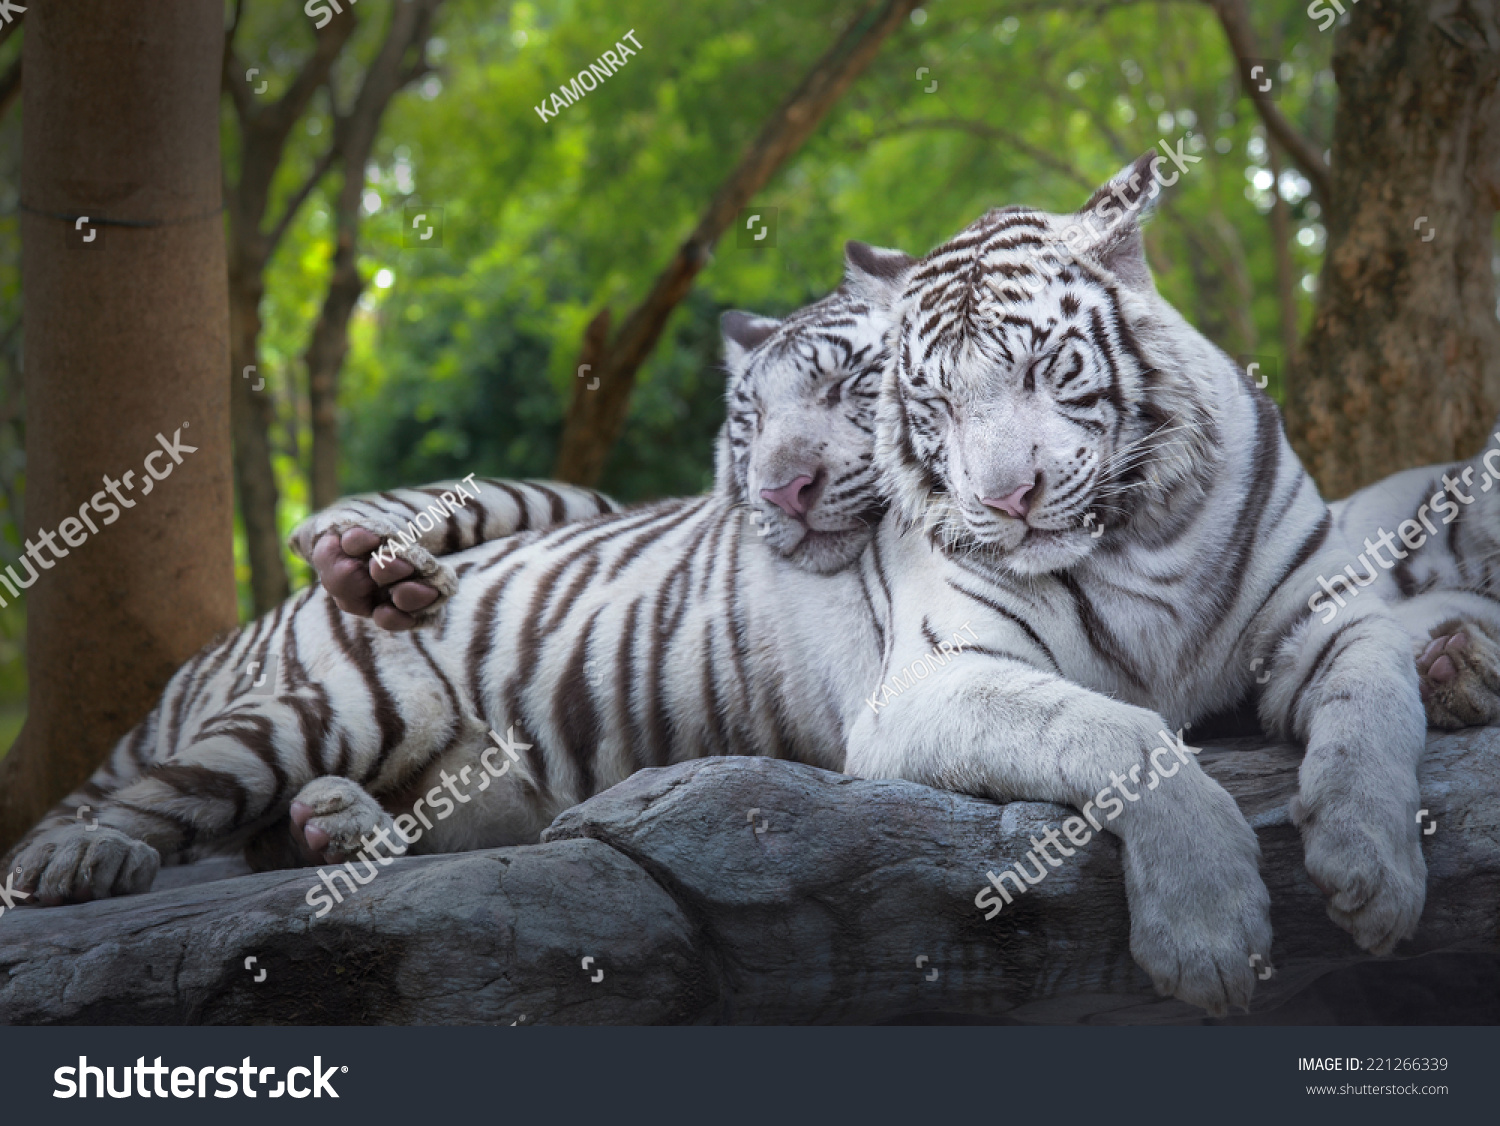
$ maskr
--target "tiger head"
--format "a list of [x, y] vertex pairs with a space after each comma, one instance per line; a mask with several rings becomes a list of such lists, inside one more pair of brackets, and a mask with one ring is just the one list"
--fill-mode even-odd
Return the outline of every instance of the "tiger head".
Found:
[[727, 416], [718, 451], [716, 489], [731, 502], [748, 506], [750, 520], [767, 545], [800, 567], [825, 574], [850, 564], [868, 542], [885, 509], [873, 460], [876, 403], [886, 357], [884, 342], [889, 308], [913, 259], [898, 251], [882, 250], [851, 242], [846, 248], [846, 277], [830, 295], [779, 320], [730, 311], [722, 319], [728, 380]]
[[1017, 574], [1038, 574], [1069, 568], [1100, 547], [1126, 542], [1101, 537], [1101, 530], [1164, 524], [1191, 510], [1194, 490], [1218, 448], [1215, 404], [1193, 377], [1232, 362], [1193, 330], [1154, 290], [1139, 226], [1159, 188], [1153, 180], [1160, 158], [1147, 155], [1102, 187], [1076, 215], [1056, 215], [1013, 206], [991, 211], [915, 265], [892, 309], [891, 355], [878, 410], [877, 459], [894, 515], [909, 525], [921, 524], [946, 550]]

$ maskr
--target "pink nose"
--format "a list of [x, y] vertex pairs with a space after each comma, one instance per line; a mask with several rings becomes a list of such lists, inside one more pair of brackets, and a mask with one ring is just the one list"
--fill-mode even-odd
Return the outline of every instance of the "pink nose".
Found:
[[980, 499], [984, 505], [1000, 510], [1017, 519], [1025, 518], [1030, 506], [1026, 495], [1035, 487], [1035, 476], [1032, 481], [1022, 485], [1003, 497], [995, 498], [984, 497]]
[[813, 482], [812, 476], [802, 475], [776, 489], [761, 489], [761, 497], [772, 502], [792, 517], [803, 515], [807, 510], [806, 498], [802, 495]]

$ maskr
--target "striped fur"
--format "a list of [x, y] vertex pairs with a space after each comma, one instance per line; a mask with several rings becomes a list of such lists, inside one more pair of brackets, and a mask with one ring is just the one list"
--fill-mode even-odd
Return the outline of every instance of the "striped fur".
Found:
[[1324, 575], [1333, 596], [1321, 584], [1311, 606], [1323, 616], [1343, 614], [1337, 603], [1357, 600], [1366, 588], [1385, 602], [1408, 630], [1419, 653], [1419, 672], [1429, 723], [1443, 728], [1500, 723], [1500, 425], [1488, 447], [1469, 461], [1410, 470], [1393, 475], [1332, 506], [1336, 529], [1347, 546], [1341, 571]]
[[[731, 313], [724, 318], [726, 358], [729, 375], [726, 424], [721, 435], [715, 489], [723, 497], [749, 505], [757, 530], [768, 546], [805, 568], [824, 574], [849, 565], [865, 547], [885, 509], [873, 460], [875, 405], [885, 361], [885, 321], [875, 310], [894, 296], [894, 282], [913, 261], [906, 254], [850, 242], [846, 250], [846, 277], [834, 293], [780, 321]], [[770, 492], [805, 475], [811, 482], [804, 494], [811, 507], [802, 519], [793, 517], [766, 498]]]
[[[421, 841], [423, 851], [531, 841], [556, 813], [640, 769], [705, 754], [768, 753], [867, 776], [898, 776], [1002, 800], [1023, 796], [1088, 807], [1101, 788], [1148, 773], [1154, 793], [1110, 828], [1123, 839], [1134, 954], [1162, 989], [1216, 1011], [1250, 996], [1249, 954], [1269, 955], [1269, 927], [1253, 837], [1229, 797], [1190, 760], [1166, 782], [1152, 770], [1159, 734], [1257, 691], [1269, 726], [1308, 745], [1298, 817], [1314, 876], [1334, 891], [1330, 913], [1365, 945], [1386, 950], [1416, 925], [1425, 873], [1411, 820], [1422, 716], [1405, 636], [1375, 597], [1325, 631], [1304, 607], [1307, 582], [1335, 553], [1327, 512], [1287, 446], [1273, 407], [1155, 293], [1131, 232], [1077, 259], [1035, 296], [1007, 292], [1035, 244], [1057, 246], [1064, 218], [1014, 209], [993, 213], [918, 264], [887, 270], [851, 262], [851, 287], [889, 334], [846, 347], [793, 316], [738, 358], [742, 378], [810, 366], [845, 369], [855, 388], [870, 356], [884, 364], [875, 465], [894, 507], [852, 566], [830, 573], [793, 528], [769, 545], [738, 508], [789, 468], [770, 455], [797, 447], [765, 426], [768, 402], [744, 393], [720, 451], [720, 492], [482, 544], [448, 557], [457, 587], [433, 631], [393, 635], [340, 615], [316, 589], [180, 671], [154, 715], [128, 740], [146, 773], [106, 801], [92, 841], [75, 825], [51, 827], [22, 854], [23, 884], [51, 900], [136, 889], [153, 853], [240, 844], [277, 825], [299, 790], [329, 775], [355, 780], [394, 813], [475, 772], [493, 731], [526, 745], [505, 783], [485, 787]], [[979, 642], [897, 697], [876, 688], [971, 622]], [[279, 654], [275, 695], [253, 698], [227, 675], [258, 652]], [[1013, 520], [986, 504], [1027, 472], [1041, 473], [1028, 520]], [[750, 418], [769, 431], [762, 467]]]
[[413, 565], [415, 577], [436, 589], [439, 597], [431, 606], [412, 615], [419, 627], [438, 621], [447, 600], [456, 590], [456, 575], [437, 558], [516, 533], [549, 528], [620, 509], [615, 501], [595, 491], [557, 482], [513, 481], [471, 476], [460, 481], [346, 497], [306, 519], [293, 530], [288, 544], [304, 560], [313, 564], [315, 547], [325, 534], [341, 534], [357, 528], [377, 534], [381, 541], [374, 554], [392, 557], [398, 555]]
[[[164, 856], [194, 847], [242, 848], [264, 830], [275, 830], [301, 788], [330, 774], [355, 780], [392, 812], [408, 809], [443, 778], [475, 769], [492, 730], [531, 745], [503, 785], [493, 786], [422, 841], [420, 851], [441, 851], [531, 841], [557, 813], [640, 769], [706, 754], [767, 753], [837, 769], [843, 725], [838, 702], [866, 690], [874, 671], [855, 659], [829, 667], [830, 638], [845, 638], [852, 655], [878, 653], [869, 621], [850, 619], [849, 606], [878, 595], [854, 567], [835, 577], [810, 574], [763, 547], [738, 507], [710, 497], [661, 504], [487, 543], [447, 558], [460, 580], [447, 612], [434, 629], [391, 634], [338, 611], [321, 588], [310, 589], [233, 637], [204, 651], [173, 678], [160, 704], [115, 753], [133, 764], [118, 790], [107, 776], [69, 801], [94, 802], [100, 826], [88, 834], [64, 812], [41, 827], [20, 854], [21, 884], [48, 901], [138, 890], [155, 867], [120, 886], [113, 878], [122, 863], [134, 863], [140, 842]], [[252, 660], [272, 670], [274, 693], [254, 695], [244, 671]], [[824, 610], [812, 618], [799, 609], [815, 603]]]
[[[859, 398], [881, 360], [865, 302], [880, 281], [858, 278], [819, 305], [817, 316], [794, 315], [754, 341], [763, 351], [730, 340], [731, 394], [741, 416], [757, 403], [756, 385], [797, 392], [801, 427], [780, 427], [783, 454], [829, 434], [805, 453], [827, 482], [806, 515], [817, 537], [783, 528], [768, 543], [735, 490], [570, 524], [546, 535], [526, 531], [611, 506], [596, 494], [540, 485], [468, 481], [480, 493], [402, 552], [429, 581], [442, 574], [443, 612], [428, 615], [426, 631], [393, 635], [339, 611], [319, 588], [202, 653], [177, 673], [152, 715], [116, 747], [109, 764], [38, 827], [20, 853], [24, 882], [48, 902], [137, 890], [149, 884], [157, 854], [244, 848], [263, 866], [288, 864], [286, 810], [314, 782], [351, 779], [392, 812], [407, 808], [447, 770], [472, 766], [494, 729], [532, 743], [527, 758], [472, 816], [453, 819], [421, 843], [433, 851], [530, 840], [560, 811], [639, 768], [703, 754], [768, 752], [837, 768], [843, 746], [843, 700], [856, 701], [869, 683], [881, 584], [863, 567], [828, 580], [815, 573], [853, 541], [869, 543], [874, 476], [868, 465], [870, 405]], [[444, 485], [353, 498], [315, 516], [293, 533], [293, 547], [307, 559], [321, 536], [362, 526], [391, 541], [416, 513], [456, 487]], [[862, 459], [819, 461], [823, 447], [839, 454], [850, 412], [865, 425]], [[817, 672], [833, 634], [847, 638], [852, 658]], [[83, 803], [101, 809], [99, 829], [84, 837], [72, 814]], [[743, 455], [737, 472], [747, 488], [774, 463]], [[721, 467], [735, 461], [728, 425], [719, 445]], [[275, 680], [257, 694], [251, 680], [267, 670]], [[363, 795], [345, 786], [341, 797], [357, 806]], [[863, 605], [866, 617], [850, 623], [849, 605]], [[878, 267], [881, 253], [859, 248]]]
[[[310, 675], [297, 634], [329, 630], [335, 639], [363, 637], [372, 626], [340, 614], [320, 588], [301, 592], [272, 613], [208, 646], [173, 676], [153, 712], [113, 747], [106, 761], [85, 784], [68, 796], [12, 851], [77, 824], [77, 812], [86, 806], [94, 811], [127, 786], [154, 772], [189, 788], [199, 773], [165, 765], [194, 741], [217, 735], [254, 744], [262, 758], [275, 759], [285, 732], [324, 739], [341, 696], [338, 683], [324, 684], [287, 712], [265, 713], [252, 705], [275, 698], [287, 684], [307, 685]], [[522, 532], [546, 529], [619, 509], [613, 501], [594, 491], [564, 484], [470, 478], [463, 482], [350, 497], [302, 522], [289, 538], [291, 548], [308, 561], [320, 536], [362, 525], [393, 540], [418, 533], [418, 542], [402, 551], [428, 580], [442, 585], [445, 596], [457, 589], [456, 573], [432, 557]], [[283, 818], [255, 842], [252, 858], [266, 868], [294, 864]], [[136, 887], [155, 863], [137, 849], [113, 876], [124, 886]], [[210, 833], [211, 850], [235, 850], [258, 836], [259, 822], [221, 842]], [[339, 739], [350, 743], [366, 738], [373, 727], [346, 715]], [[200, 843], [194, 828], [167, 855], [191, 857]], [[330, 774], [346, 773], [350, 752], [341, 748], [325, 761]], [[446, 517], [427, 532], [413, 520], [432, 505]], [[288, 775], [269, 760], [263, 770], [275, 785]], [[435, 716], [444, 705], [424, 698], [418, 711]], [[378, 711], [391, 710], [387, 694], [368, 697]], [[322, 669], [335, 683], [345, 671], [324, 660]], [[442, 505], [440, 498], [462, 492], [465, 503]], [[368, 640], [355, 642], [355, 658], [371, 652]], [[246, 793], [243, 808], [257, 805]]]
[[[1134, 216], [1103, 213], [1102, 203], [1148, 172], [1144, 160], [1098, 194], [1078, 217], [1012, 208], [991, 213], [916, 265], [896, 306], [876, 446], [892, 508], [877, 540], [896, 578], [884, 669], [899, 668], [965, 621], [977, 629], [979, 645], [952, 668], [862, 716], [849, 734], [847, 771], [901, 777], [992, 796], [1055, 800], [1082, 809], [1111, 784], [1151, 779], [1112, 829], [1122, 838], [1134, 955], [1161, 989], [1218, 1011], [1249, 999], [1251, 954], [1269, 958], [1268, 899], [1257, 872], [1257, 841], [1229, 796], [1190, 761], [1166, 781], [1152, 749], [1181, 727], [1250, 696], [1269, 731], [1305, 745], [1301, 793], [1290, 814], [1302, 830], [1309, 872], [1330, 894], [1329, 915], [1366, 947], [1383, 952], [1414, 931], [1424, 901], [1425, 869], [1414, 819], [1424, 722], [1407, 636], [1377, 597], [1358, 599], [1331, 628], [1308, 611], [1309, 589], [1343, 554], [1327, 509], [1289, 447], [1273, 404], [1154, 291]], [[1026, 502], [1019, 516], [1003, 509], [1019, 496]]]

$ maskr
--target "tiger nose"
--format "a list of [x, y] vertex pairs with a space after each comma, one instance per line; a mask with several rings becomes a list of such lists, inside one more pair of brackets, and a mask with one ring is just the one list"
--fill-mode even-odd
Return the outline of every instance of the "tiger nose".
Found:
[[804, 495], [813, 482], [813, 477], [804, 474], [797, 477], [788, 483], [773, 489], [761, 489], [761, 497], [772, 502], [789, 515], [795, 517], [806, 514], [809, 499]]
[[1032, 480], [1022, 485], [1001, 497], [981, 497], [981, 502], [986, 506], [1000, 510], [1017, 519], [1025, 518], [1031, 505], [1027, 495], [1035, 488], [1036, 480], [1034, 475]]

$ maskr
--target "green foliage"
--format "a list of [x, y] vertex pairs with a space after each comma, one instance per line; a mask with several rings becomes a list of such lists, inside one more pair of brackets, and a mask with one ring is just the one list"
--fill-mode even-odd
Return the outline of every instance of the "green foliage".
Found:
[[[618, 321], [642, 298], [765, 121], [863, 5], [853, 0], [683, 0], [669, 5], [638, 0], [447, 0], [427, 55], [435, 71], [399, 95], [387, 113], [367, 177], [361, 268], [368, 284], [355, 316], [341, 386], [344, 484], [351, 491], [468, 475], [547, 475], [552, 465], [586, 323], [606, 305]], [[1190, 145], [1201, 158], [1163, 198], [1147, 242], [1161, 291], [1230, 354], [1282, 350], [1264, 130], [1240, 87], [1222, 31], [1207, 4], [1038, 0], [1006, 6], [947, 0], [905, 23], [813, 136], [753, 203], [780, 213], [776, 248], [740, 249], [731, 230], [642, 371], [625, 433], [608, 463], [604, 487], [626, 500], [699, 491], [712, 479], [711, 441], [722, 415], [717, 318], [728, 307], [782, 314], [824, 293], [839, 280], [843, 240], [854, 238], [922, 253], [991, 207], [1016, 202], [1070, 211], [1127, 162], [1159, 141]], [[271, 262], [263, 305], [262, 372], [277, 403], [275, 457], [285, 530], [306, 514], [309, 445], [304, 350], [328, 280], [335, 171], [310, 195]], [[1330, 136], [1334, 89], [1328, 61], [1332, 43], [1290, 0], [1265, 0], [1254, 13], [1265, 54], [1292, 64], [1280, 108], [1322, 149]], [[299, 5], [246, 0], [236, 48], [279, 96], [313, 46], [312, 26]], [[1292, 203], [1295, 316], [1307, 322], [1324, 236], [1304, 181], [1287, 171], [1282, 192]], [[325, 90], [295, 132], [273, 190], [272, 217], [300, 185], [333, 133], [332, 104]], [[334, 101], [346, 108], [389, 20], [390, 0], [366, 0], [340, 17], [359, 20], [349, 59], [334, 72]], [[578, 103], [543, 121], [533, 108], [633, 30], [641, 50]], [[442, 208], [441, 244], [406, 245], [410, 214]], [[236, 176], [237, 130], [225, 108], [225, 176]], [[7, 317], [15, 266], [0, 252], [0, 310]]]
[[[472, 0], [448, 6], [440, 34], [441, 90], [432, 84], [393, 105], [370, 186], [380, 200], [363, 233], [369, 288], [344, 376], [346, 482], [352, 490], [469, 474], [545, 475], [552, 461], [585, 323], [606, 304], [618, 319], [641, 298], [769, 114], [832, 41], [854, 5], [575, 3], [497, 7]], [[740, 250], [730, 232], [643, 372], [626, 431], [607, 468], [606, 488], [627, 499], [698, 490], [711, 478], [710, 443], [720, 415], [716, 317], [726, 307], [785, 313], [838, 281], [842, 241], [852, 236], [921, 253], [990, 207], [1015, 201], [1072, 210], [1101, 182], [1157, 141], [1189, 144], [1202, 159], [1165, 198], [1147, 241], [1162, 291], [1230, 353], [1281, 351], [1263, 130], [1239, 87], [1221, 30], [1208, 8], [1179, 4], [1120, 5], [1105, 13], [1043, 9], [1004, 19], [985, 4], [954, 2], [902, 28], [814, 137], [755, 202], [780, 211], [776, 249]], [[1275, 4], [1261, 31], [1294, 68], [1281, 108], [1316, 136], [1326, 136], [1331, 113], [1330, 46], [1294, 4]], [[543, 121], [532, 107], [633, 29], [642, 50], [580, 102]], [[1303, 242], [1292, 246], [1298, 280], [1316, 276], [1322, 235], [1299, 175], [1283, 176]], [[443, 247], [403, 248], [402, 207], [407, 202], [444, 207]], [[1298, 285], [1296, 316], [1308, 317], [1312, 292]], [[316, 204], [299, 239], [319, 240]]]

